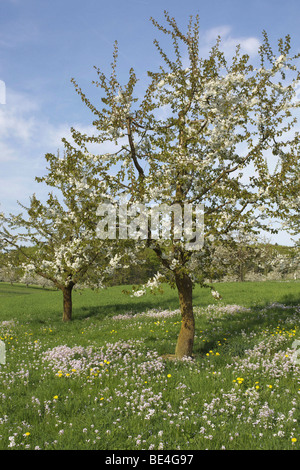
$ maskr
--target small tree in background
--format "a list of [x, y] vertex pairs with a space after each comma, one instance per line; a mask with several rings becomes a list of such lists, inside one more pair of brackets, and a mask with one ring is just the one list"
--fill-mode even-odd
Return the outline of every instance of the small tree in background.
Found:
[[[100, 188], [102, 183], [93, 177], [91, 168], [83, 153], [69, 147], [62, 158], [49, 154], [45, 157], [50, 165], [48, 174], [42, 178], [37, 178], [40, 182], [44, 181], [55, 188], [57, 194], [49, 193], [46, 203], [42, 203], [34, 194], [30, 199], [30, 204], [28, 208], [20, 204], [27, 214], [27, 218], [21, 215], [6, 217], [1, 213], [2, 226], [0, 233], [2, 247], [8, 248], [7, 257], [14, 251], [14, 257], [19, 256], [19, 263], [26, 274], [37, 275], [52, 282], [63, 293], [63, 321], [69, 321], [72, 317], [72, 291], [75, 285], [79, 284], [97, 287], [102, 287], [105, 280], [114, 269], [119, 259], [117, 252], [112, 245], [104, 244], [96, 235], [97, 218], [96, 213], [98, 205], [104, 200]], [[91, 269], [93, 274], [93, 280], [91, 274]]]

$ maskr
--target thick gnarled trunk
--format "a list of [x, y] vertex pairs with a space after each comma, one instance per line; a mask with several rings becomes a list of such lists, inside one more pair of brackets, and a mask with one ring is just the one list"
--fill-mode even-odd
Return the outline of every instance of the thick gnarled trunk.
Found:
[[63, 296], [63, 321], [66, 322], [70, 321], [72, 318], [72, 293], [73, 285], [68, 285], [70, 286], [65, 286], [62, 288]]
[[178, 290], [179, 300], [182, 319], [181, 328], [177, 342], [175, 353], [175, 357], [181, 358], [185, 356], [192, 356], [194, 340], [195, 330], [195, 324], [193, 310], [193, 305], [192, 294], [193, 286], [192, 282], [190, 278], [187, 274], [175, 275], [176, 286]]

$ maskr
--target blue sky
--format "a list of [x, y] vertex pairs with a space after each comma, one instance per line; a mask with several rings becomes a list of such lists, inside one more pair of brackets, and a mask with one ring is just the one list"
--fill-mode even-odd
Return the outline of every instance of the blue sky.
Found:
[[[6, 103], [0, 105], [0, 209], [6, 213], [19, 211], [16, 201], [27, 203], [30, 195], [36, 191], [38, 196], [42, 188], [34, 181], [34, 177], [45, 173], [45, 152], [56, 152], [61, 145], [61, 138], [68, 135], [70, 126], [88, 130], [92, 116], [80, 99], [70, 81], [73, 76], [87, 94], [95, 92], [91, 82], [96, 76], [93, 66], [99, 67], [105, 72], [109, 72], [112, 59], [113, 44], [116, 39], [119, 44], [119, 72], [126, 80], [130, 66], [134, 68], [138, 77], [142, 79], [148, 69], [157, 70], [161, 59], [153, 44], [153, 39], [162, 37], [150, 21], [151, 16], [160, 22], [164, 21], [163, 11], [167, 10], [185, 30], [190, 15], [199, 14], [201, 27], [201, 45], [204, 53], [213, 43], [218, 34], [222, 36], [224, 47], [229, 53], [240, 42], [244, 50], [254, 56], [262, 36], [262, 30], [266, 30], [275, 49], [278, 38], [290, 34], [292, 38], [292, 48], [295, 53], [300, 52], [299, 20], [300, 0], [222, 0], [122, 0], [103, 1], [99, 0], [0, 0], [0, 79], [6, 84]], [[271, 238], [279, 243], [290, 243], [290, 238], [284, 233]]]

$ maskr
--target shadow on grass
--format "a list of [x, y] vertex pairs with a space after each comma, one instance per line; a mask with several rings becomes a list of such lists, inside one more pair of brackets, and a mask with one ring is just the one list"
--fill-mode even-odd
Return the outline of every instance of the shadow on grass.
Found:
[[46, 287], [35, 285], [31, 285], [12, 283], [14, 284], [8, 283], [2, 283], [0, 280], [0, 296], [5, 295], [3, 296], [22, 295], [30, 295], [31, 291], [55, 291], [56, 289], [52, 287]]
[[295, 306], [300, 305], [300, 292], [299, 295], [294, 295], [296, 294], [290, 295], [284, 295], [282, 299], [282, 303], [289, 306]]
[[[265, 336], [265, 331], [268, 330], [275, 333], [277, 328], [287, 328], [283, 325], [299, 311], [294, 308], [300, 304], [300, 298], [294, 296], [293, 298], [289, 297], [281, 306], [277, 303], [265, 303], [264, 306], [254, 306], [250, 307], [250, 312], [240, 312], [233, 314], [225, 314], [220, 317], [213, 317], [213, 319], [207, 321], [207, 326], [200, 329], [205, 329], [207, 336], [207, 341], [203, 343], [196, 342], [195, 347], [195, 355], [202, 357], [212, 350], [216, 351], [219, 347], [219, 341], [222, 346], [222, 354], [228, 354], [232, 356], [244, 357], [246, 350], [251, 349], [257, 342], [257, 337], [261, 337]], [[292, 321], [287, 329], [294, 329], [295, 327]], [[298, 314], [300, 317], [300, 310]]]
[[[130, 298], [126, 293], [122, 294], [122, 300], [121, 302], [119, 292], [115, 304], [112, 299], [107, 300], [96, 306], [81, 306], [76, 308], [75, 302], [73, 303], [74, 311], [74, 319], [84, 319], [90, 317], [99, 317], [99, 319], [120, 314], [130, 314], [134, 315], [151, 309], [168, 310], [174, 310], [179, 308], [179, 302], [177, 290], [166, 287], [163, 294], [149, 294], [145, 297], [138, 297]], [[205, 307], [210, 303], [217, 303], [206, 289], [198, 287], [193, 294], [193, 303], [199, 307]], [[115, 292], [111, 291], [111, 297], [113, 298]], [[130, 290], [130, 286], [123, 286]]]
[[[195, 339], [194, 350], [195, 356], [202, 357], [212, 350], [216, 351], [219, 347], [219, 340], [222, 344], [222, 353], [234, 356], [244, 356], [246, 350], [252, 348], [260, 334], [263, 338], [263, 330], [267, 328], [275, 330], [277, 326], [286, 321], [289, 316], [293, 315], [295, 310], [291, 308], [283, 309], [277, 304], [282, 304], [288, 307], [294, 307], [300, 304], [300, 293], [289, 293], [277, 296], [274, 302], [269, 302], [273, 295], [268, 295], [268, 300], [257, 300], [256, 293], [245, 289], [245, 296], [250, 312], [240, 312], [233, 314], [224, 314], [219, 317], [215, 316], [212, 322], [206, 317], [196, 316], [196, 331], [204, 330], [207, 342]], [[131, 299], [125, 296], [123, 303], [118, 296], [115, 303], [110, 299], [97, 306], [81, 306], [74, 310], [74, 319], [81, 320], [92, 317], [99, 321], [120, 314], [137, 314], [153, 308], [174, 310], [179, 308], [177, 292], [165, 296], [158, 295], [145, 298], [137, 298]], [[219, 303], [207, 295], [203, 295], [206, 291], [201, 289], [194, 292], [194, 304], [201, 308], [210, 305]], [[224, 305], [237, 302], [233, 299], [224, 292], [223, 299]], [[174, 349], [178, 338], [174, 333]], [[243, 331], [247, 335], [241, 335]], [[147, 339], [152, 341], [152, 337]], [[254, 332], [255, 336], [250, 335]], [[223, 341], [226, 336], [226, 342]]]
[[84, 307], [80, 307], [74, 310], [74, 319], [82, 320], [91, 317], [95, 317], [100, 320], [117, 315], [122, 314], [129, 314], [134, 315], [139, 313], [144, 312], [150, 309], [169, 309], [173, 310], [179, 308], [178, 299], [174, 299], [174, 301], [169, 300], [163, 300], [161, 297], [157, 302], [151, 301], [153, 302], [143, 302], [139, 301], [138, 303], [131, 302], [125, 303], [120, 303], [112, 304], [108, 303], [104, 305]]

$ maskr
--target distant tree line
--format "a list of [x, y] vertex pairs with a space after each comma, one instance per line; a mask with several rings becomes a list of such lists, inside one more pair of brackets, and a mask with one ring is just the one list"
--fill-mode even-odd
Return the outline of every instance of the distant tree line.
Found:
[[[247, 281], [272, 279], [276, 280], [287, 279], [300, 279], [300, 261], [299, 246], [286, 246], [260, 241], [252, 242], [239, 239], [232, 239], [221, 245], [211, 245], [209, 255], [213, 254], [210, 269], [206, 282], [220, 282], [228, 280], [242, 282]], [[156, 256], [151, 249], [147, 248], [138, 254], [139, 261], [132, 265], [128, 259], [125, 268], [117, 270], [107, 277], [106, 286], [123, 285], [132, 285], [144, 283], [158, 272], [160, 265]], [[25, 273], [21, 266], [24, 261], [19, 251], [13, 249], [8, 253], [0, 253], [0, 282], [21, 283], [29, 285], [39, 285], [45, 287], [53, 287], [52, 282], [38, 275]], [[23, 250], [29, 252], [35, 249], [24, 246]], [[93, 278], [92, 267], [88, 277]]]

